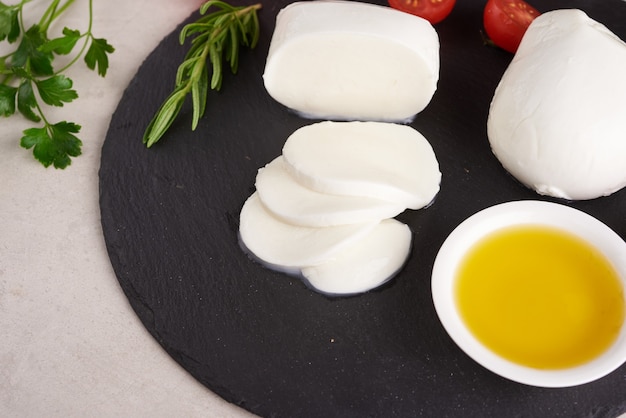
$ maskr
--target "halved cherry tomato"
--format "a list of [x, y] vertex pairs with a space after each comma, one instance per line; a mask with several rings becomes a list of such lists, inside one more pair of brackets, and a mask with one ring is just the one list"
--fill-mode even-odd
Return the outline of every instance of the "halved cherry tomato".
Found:
[[484, 28], [489, 38], [499, 47], [510, 52], [515, 53], [527, 28], [530, 24], [540, 13], [539, 11], [523, 0], [488, 0], [484, 10], [483, 19]]
[[433, 24], [440, 22], [448, 16], [454, 7], [456, 0], [388, 0], [389, 4], [392, 8], [424, 18]]

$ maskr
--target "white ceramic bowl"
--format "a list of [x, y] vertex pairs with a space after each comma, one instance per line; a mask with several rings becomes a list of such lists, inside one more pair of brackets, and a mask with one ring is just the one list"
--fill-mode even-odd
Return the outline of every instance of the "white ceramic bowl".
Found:
[[523, 366], [512, 362], [497, 355], [480, 343], [466, 327], [459, 313], [455, 300], [455, 283], [457, 267], [467, 251], [481, 238], [494, 231], [504, 227], [527, 224], [542, 225], [556, 227], [579, 236], [600, 250], [608, 259], [616, 270], [622, 282], [622, 286], [626, 289], [626, 242], [607, 226], [595, 218], [583, 212], [561, 204], [539, 201], [516, 201], [501, 204], [482, 210], [464, 221], [451, 233], [442, 246], [435, 260], [432, 275], [432, 295], [436, 311], [445, 329], [457, 345], [478, 363], [491, 371], [511, 380], [528, 385], [543, 387], [565, 387], [583, 384], [600, 378], [612, 372], [626, 361], [626, 324], [622, 325], [621, 331], [613, 345], [599, 357], [585, 364], [567, 369], [549, 370], [541, 370]]

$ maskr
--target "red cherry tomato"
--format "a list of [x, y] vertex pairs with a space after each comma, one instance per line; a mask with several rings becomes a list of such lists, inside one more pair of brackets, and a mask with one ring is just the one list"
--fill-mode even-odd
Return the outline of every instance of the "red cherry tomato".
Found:
[[483, 19], [484, 28], [488, 36], [494, 44], [503, 49], [512, 53], [515, 53], [527, 28], [530, 24], [540, 13], [539, 11], [523, 0], [488, 0], [484, 10]]
[[392, 8], [424, 18], [433, 24], [440, 22], [450, 14], [455, 4], [456, 0], [388, 0], [389, 4]]

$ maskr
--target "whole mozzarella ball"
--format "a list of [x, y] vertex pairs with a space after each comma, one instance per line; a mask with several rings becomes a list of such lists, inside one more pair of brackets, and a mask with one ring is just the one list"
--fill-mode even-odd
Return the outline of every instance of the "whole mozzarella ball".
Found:
[[487, 128], [492, 151], [506, 169], [520, 181], [540, 194], [573, 200], [591, 199], [608, 195], [626, 186], [626, 72], [626, 44], [604, 26], [590, 18], [579, 9], [549, 11], [535, 19], [528, 29], [516, 54], [497, 87], [491, 104]]

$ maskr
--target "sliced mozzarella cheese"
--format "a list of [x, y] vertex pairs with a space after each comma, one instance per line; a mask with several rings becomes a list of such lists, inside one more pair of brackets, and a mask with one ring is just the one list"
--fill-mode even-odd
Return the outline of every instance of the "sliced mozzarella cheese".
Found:
[[374, 229], [379, 221], [358, 224], [320, 228], [302, 227], [285, 223], [272, 216], [263, 206], [256, 191], [245, 202], [240, 214], [240, 238], [244, 246], [255, 256], [272, 267], [285, 270], [306, 265], [316, 265], [326, 261], [340, 250], [354, 243]]
[[256, 179], [256, 188], [263, 205], [277, 217], [289, 223], [302, 226], [319, 227], [375, 221], [393, 217], [405, 210], [404, 206], [393, 202], [367, 197], [358, 197], [320, 193], [306, 187], [296, 181], [285, 168], [283, 157], [279, 157], [259, 170]]
[[590, 199], [610, 194], [626, 186], [626, 76], [626, 45], [605, 27], [578, 9], [550, 11], [535, 19], [527, 31], [513, 60], [503, 76], [493, 98], [487, 124], [489, 140], [493, 151], [504, 167], [520, 181], [541, 194], [568, 199]]
[[309, 1], [293, 3], [279, 12], [269, 50], [263, 79], [268, 93], [280, 103], [307, 116], [322, 119], [407, 121], [426, 107], [435, 92], [439, 76], [439, 42], [437, 33], [429, 22], [421, 18], [386, 7], [350, 1]]
[[407, 226], [393, 219], [383, 221], [371, 232], [356, 243], [338, 254], [331, 260], [316, 266], [302, 268], [302, 275], [314, 288], [321, 292], [335, 295], [342, 294], [353, 294], [367, 291], [382, 285], [395, 275], [403, 266], [409, 254], [411, 243], [411, 232]]
[[294, 132], [287, 140], [283, 148], [283, 156], [287, 168], [300, 183], [321, 193], [371, 197], [391, 201], [412, 209], [418, 209], [429, 204], [438, 192], [441, 178], [438, 162], [430, 144], [419, 132], [409, 126], [379, 122], [337, 122], [325, 121], [302, 127]]

